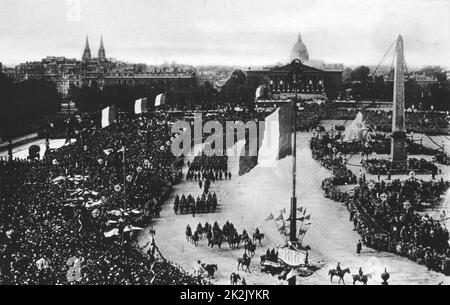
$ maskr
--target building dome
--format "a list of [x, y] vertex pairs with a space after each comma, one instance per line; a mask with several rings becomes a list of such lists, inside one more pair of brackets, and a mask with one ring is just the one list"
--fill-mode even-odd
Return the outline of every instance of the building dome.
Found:
[[291, 54], [290, 60], [292, 61], [296, 59], [299, 59], [302, 63], [308, 61], [309, 59], [309, 57], [307, 49], [305, 45], [302, 41], [301, 35], [299, 33], [298, 40], [294, 46], [293, 47]]

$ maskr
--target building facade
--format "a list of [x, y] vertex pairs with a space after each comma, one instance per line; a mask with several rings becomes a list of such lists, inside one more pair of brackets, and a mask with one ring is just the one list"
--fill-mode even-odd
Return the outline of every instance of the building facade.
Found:
[[31, 79], [40, 79], [53, 82], [56, 84], [58, 90], [62, 95], [67, 97], [69, 92], [70, 87], [97, 86], [102, 89], [106, 86], [122, 85], [133, 86], [151, 86], [157, 88], [163, 88], [167, 90], [174, 86], [194, 86], [198, 84], [194, 67], [171, 64], [167, 64], [159, 66], [150, 66], [143, 64], [130, 64], [115, 60], [106, 57], [106, 50], [104, 46], [103, 37], [101, 37], [97, 57], [93, 57], [90, 46], [88, 37], [86, 37], [85, 46], [80, 60], [61, 57], [49, 57], [45, 58], [40, 61], [23, 63], [15, 67], [15, 80], [20, 81]]
[[261, 99], [277, 100], [292, 99], [297, 92], [297, 98], [304, 100], [319, 100], [334, 99], [338, 94], [342, 87], [342, 80], [343, 64], [326, 64], [322, 61], [318, 60], [310, 60], [308, 52], [306, 47], [302, 40], [301, 35], [299, 35], [290, 55], [291, 62], [285, 65], [268, 68], [264, 68], [260, 70], [250, 70], [246, 71], [248, 77], [254, 77], [258, 79], [259, 84], [266, 87], [265, 94], [259, 98]]

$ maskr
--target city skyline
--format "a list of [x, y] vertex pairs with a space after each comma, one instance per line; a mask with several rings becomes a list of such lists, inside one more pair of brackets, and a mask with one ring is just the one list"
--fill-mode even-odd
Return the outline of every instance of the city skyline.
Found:
[[[151, 1], [135, 0], [128, 4], [124, 1], [98, 0], [93, 1], [77, 0], [58, 1], [52, 0], [5, 0], [0, 17], [0, 61], [6, 66], [16, 65], [22, 62], [39, 60], [48, 56], [59, 56], [81, 59], [86, 33], [89, 37], [91, 50], [95, 57], [103, 34], [106, 56], [129, 62], [155, 65], [170, 62], [192, 65], [259, 66], [287, 62], [292, 47], [300, 32], [312, 59], [352, 66], [361, 64], [376, 65], [399, 33], [403, 35], [405, 42], [405, 57], [408, 67], [419, 67], [433, 65], [450, 66], [448, 55], [450, 48], [450, 22], [446, 16], [450, 10], [450, 1], [443, 0], [427, 1], [411, 0], [379, 1], [368, 0], [360, 1], [284, 1], [279, 4], [271, 0], [237, 2], [229, 0], [214, 1], [204, 0], [191, 0], [183, 4], [183, 11], [177, 10], [179, 6], [175, 1]], [[383, 64], [390, 65], [389, 57]]]

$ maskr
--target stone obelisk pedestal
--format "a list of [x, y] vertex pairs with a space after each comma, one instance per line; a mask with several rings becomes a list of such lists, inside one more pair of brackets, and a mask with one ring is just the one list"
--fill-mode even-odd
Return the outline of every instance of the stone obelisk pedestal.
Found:
[[392, 119], [393, 117], [392, 133], [391, 148], [392, 166], [399, 170], [406, 170], [406, 162], [407, 158], [406, 151], [406, 141], [405, 118], [405, 97], [404, 74], [404, 66], [403, 41], [401, 36], [399, 36], [397, 41], [396, 52], [396, 61], [394, 71], [394, 83], [393, 106], [393, 110]]

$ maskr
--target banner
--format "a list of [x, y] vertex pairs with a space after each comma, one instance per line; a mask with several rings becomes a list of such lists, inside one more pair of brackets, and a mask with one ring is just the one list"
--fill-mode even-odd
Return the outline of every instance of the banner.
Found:
[[293, 124], [293, 118], [292, 103], [288, 103], [266, 117], [264, 125], [259, 125], [257, 141], [258, 145], [250, 145], [253, 139], [247, 139], [244, 146], [241, 151], [239, 161], [239, 176], [243, 175], [247, 173], [258, 164], [262, 166], [272, 166], [276, 160], [280, 160], [292, 153], [291, 143]]
[[278, 248], [278, 258], [284, 263], [290, 266], [291, 267], [297, 267], [301, 266], [305, 264], [306, 257], [306, 253], [294, 250], [292, 250], [288, 248]]

